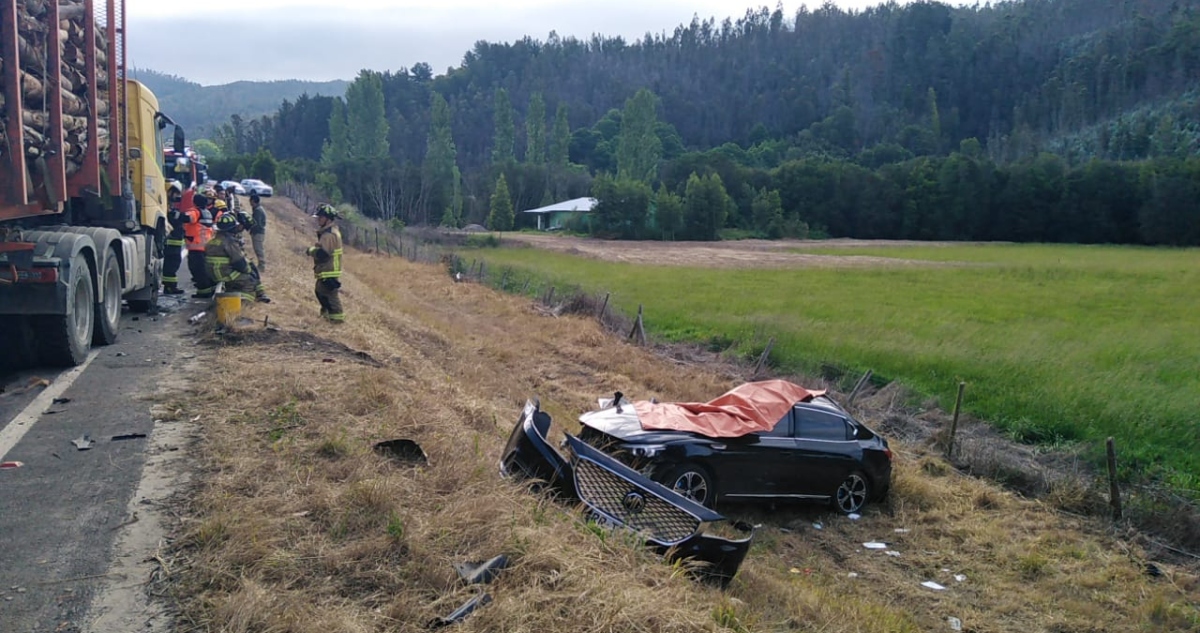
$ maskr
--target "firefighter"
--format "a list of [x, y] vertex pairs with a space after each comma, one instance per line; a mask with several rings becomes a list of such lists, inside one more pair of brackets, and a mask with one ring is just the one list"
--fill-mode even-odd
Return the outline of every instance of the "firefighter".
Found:
[[236, 236], [243, 229], [234, 213], [225, 213], [216, 222], [216, 235], [206, 244], [205, 253], [208, 272], [214, 284], [223, 283], [225, 292], [240, 294], [244, 300], [271, 303], [257, 272], [246, 259], [241, 243]]
[[185, 244], [185, 224], [183, 211], [181, 207], [183, 199], [183, 194], [180, 183], [172, 182], [169, 186], [168, 191], [169, 207], [168, 220], [170, 228], [165, 244], [166, 248], [164, 255], [163, 274], [163, 293], [169, 295], [183, 294], [183, 290], [178, 287], [178, 271], [182, 263], [182, 251]]
[[258, 267], [260, 271], [265, 271], [265, 248], [266, 214], [258, 194], [254, 193], [249, 198], [252, 209], [251, 225], [248, 230], [251, 236], [253, 249], [255, 253]]
[[196, 194], [193, 197], [193, 206], [182, 215], [187, 253], [188, 268], [191, 275], [195, 291], [192, 298], [212, 298], [216, 286], [209, 280], [205, 258], [205, 247], [211, 232], [212, 217], [208, 209], [210, 202], [206, 195]]
[[315, 294], [321, 306], [320, 316], [332, 322], [339, 323], [344, 321], [345, 317], [339, 295], [343, 250], [342, 237], [336, 223], [339, 216], [337, 209], [327, 204], [321, 204], [314, 216], [318, 222], [317, 245], [308, 248], [306, 252], [314, 261], [314, 272], [316, 277]]

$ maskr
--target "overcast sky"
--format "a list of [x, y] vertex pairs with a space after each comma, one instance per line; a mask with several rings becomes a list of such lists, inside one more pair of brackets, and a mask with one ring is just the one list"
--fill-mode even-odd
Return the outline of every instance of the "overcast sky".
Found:
[[[129, 65], [175, 74], [206, 85], [245, 80], [302, 79], [317, 80], [352, 79], [360, 69], [393, 70], [427, 61], [439, 75], [459, 63], [476, 41], [507, 42], [527, 35], [543, 41], [551, 31], [584, 39], [595, 33], [638, 39], [648, 32], [672, 32], [678, 24], [689, 22], [695, 13], [702, 18], [741, 17], [748, 8], [775, 4], [745, 0], [207, 0], [203, 2], [165, 2], [161, 0], [127, 0]], [[859, 9], [880, 4], [882, 0], [834, 0], [840, 7]], [[793, 16], [801, 1], [784, 2], [785, 15]], [[822, 2], [809, 0], [806, 4], [813, 9]]]

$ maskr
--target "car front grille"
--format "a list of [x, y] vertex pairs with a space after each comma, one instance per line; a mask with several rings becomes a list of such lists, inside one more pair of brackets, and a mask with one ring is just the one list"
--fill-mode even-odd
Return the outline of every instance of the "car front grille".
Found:
[[699, 518], [589, 459], [579, 459], [575, 466], [575, 477], [576, 489], [582, 501], [600, 513], [664, 545], [672, 545], [688, 539], [699, 530], [701, 523]]

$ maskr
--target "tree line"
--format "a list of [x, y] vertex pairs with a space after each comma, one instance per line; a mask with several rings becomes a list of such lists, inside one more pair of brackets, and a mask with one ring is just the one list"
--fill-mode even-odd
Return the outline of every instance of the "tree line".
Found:
[[714, 239], [731, 227], [768, 237], [818, 235], [882, 238], [1197, 244], [1200, 118], [1195, 87], [1200, 76], [1200, 17], [1193, 2], [1098, 3], [1081, 0], [1026, 0], [963, 8], [931, 2], [889, 3], [857, 13], [827, 5], [786, 17], [780, 9], [750, 11], [740, 21], [699, 21], [635, 42], [601, 36], [477, 44], [460, 67], [436, 78], [426, 63], [394, 72], [362, 71], [341, 98], [303, 96], [261, 120], [232, 119], [215, 138], [230, 158], [214, 162], [214, 174], [248, 167], [247, 152], [268, 151], [280, 161], [280, 176], [310, 182], [376, 216], [419, 224], [485, 223], [502, 229], [529, 223], [518, 211], [589, 194], [601, 202], [582, 229], [602, 235], [644, 239]]

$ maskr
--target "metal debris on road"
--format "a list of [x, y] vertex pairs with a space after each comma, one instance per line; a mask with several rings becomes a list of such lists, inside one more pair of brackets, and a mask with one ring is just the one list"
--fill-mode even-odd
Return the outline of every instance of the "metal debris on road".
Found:
[[19, 461], [7, 461], [5, 462], [0, 462], [0, 470], [10, 469], [14, 469], [19, 468], [24, 466], [24, 463]]
[[71, 442], [80, 452], [92, 448], [95, 443], [90, 437], [91, 436], [85, 434], [79, 438], [72, 440]]

